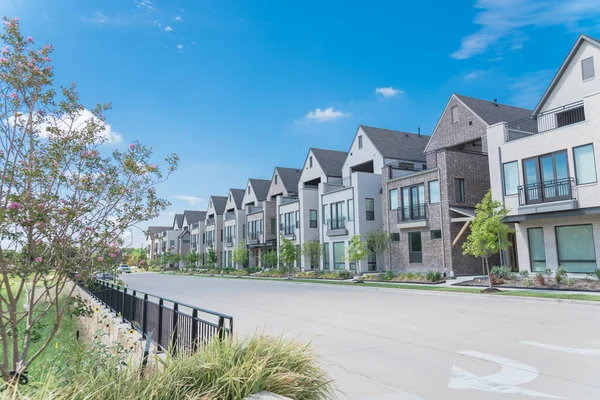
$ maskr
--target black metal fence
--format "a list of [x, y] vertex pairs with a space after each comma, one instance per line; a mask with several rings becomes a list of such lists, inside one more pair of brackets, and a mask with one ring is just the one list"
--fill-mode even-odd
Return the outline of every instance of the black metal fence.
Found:
[[174, 354], [178, 352], [194, 352], [198, 347], [214, 338], [221, 340], [233, 334], [233, 318], [227, 315], [162, 298], [102, 281], [95, 281], [89, 285], [79, 285], [82, 289], [120, 316], [135, 329], [141, 332], [145, 336], [152, 332], [152, 341], [163, 350], [169, 350]]

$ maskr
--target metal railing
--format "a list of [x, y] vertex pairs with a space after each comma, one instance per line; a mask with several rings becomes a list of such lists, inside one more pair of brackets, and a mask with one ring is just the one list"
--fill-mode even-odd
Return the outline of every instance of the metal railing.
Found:
[[233, 334], [233, 318], [227, 315], [178, 302], [130, 289], [124, 288], [102, 281], [93, 281], [92, 285], [86, 286], [79, 283], [79, 287], [128, 322], [145, 337], [152, 332], [152, 341], [163, 350], [169, 350], [174, 354], [178, 352], [194, 352], [200, 345], [208, 343], [211, 339], [216, 338], [222, 340]]
[[235, 240], [235, 236], [234, 235], [230, 235], [225, 237], [225, 240], [228, 245], [232, 245], [233, 244]]
[[327, 180], [329, 181], [324, 184], [324, 193], [327, 193], [338, 190], [352, 187], [352, 181], [351, 176], [345, 178], [331, 177]]
[[206, 220], [206, 226], [210, 226], [215, 224], [215, 219], [213, 218]]
[[345, 225], [346, 219], [345, 217], [341, 217], [339, 218], [329, 219], [327, 220], [328, 230], [331, 230], [346, 229]]
[[234, 220], [236, 217], [235, 212], [227, 212], [225, 215], [225, 220], [229, 221], [230, 220]]
[[548, 181], [526, 185], [519, 186], [518, 189], [520, 206], [534, 204], [546, 203], [551, 202], [574, 199], [573, 190], [575, 186], [573, 178], [567, 178], [565, 179]]
[[296, 202], [299, 200], [298, 197], [282, 197], [281, 201], [281, 205], [287, 204], [291, 203]]
[[262, 205], [258, 206], [247, 206], [247, 213], [250, 214], [260, 212], [264, 211]]
[[512, 122], [506, 124], [506, 134], [505, 138], [506, 142], [534, 135], [565, 126], [580, 122], [585, 121], [585, 110], [583, 100], [546, 111], [535, 116]]
[[397, 209], [398, 217], [398, 222], [403, 222], [419, 220], [427, 220], [427, 203], [420, 203], [418, 204], [412, 204], [404, 207], [400, 207]]

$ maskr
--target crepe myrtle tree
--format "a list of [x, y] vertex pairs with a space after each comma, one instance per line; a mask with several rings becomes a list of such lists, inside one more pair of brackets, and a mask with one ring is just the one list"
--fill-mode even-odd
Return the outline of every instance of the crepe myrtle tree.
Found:
[[[111, 106], [99, 104], [88, 111], [81, 103], [75, 85], [55, 89], [51, 59], [53, 47], [48, 44], [37, 46], [32, 38], [21, 34], [18, 19], [4, 19], [0, 38], [3, 43], [0, 54], [0, 335], [2, 354], [0, 370], [4, 382], [15, 383], [53, 340], [69, 304], [58, 299], [73, 294], [74, 286], [69, 284], [72, 277], [84, 279], [91, 276], [97, 269], [111, 269], [119, 256], [122, 234], [129, 226], [154, 218], [169, 205], [167, 201], [156, 196], [155, 186], [166, 179], [176, 169], [178, 157], [170, 154], [165, 160], [165, 172], [151, 161], [152, 149], [136, 142], [111, 153], [104, 144], [109, 138], [103, 113]], [[34, 335], [41, 319], [49, 316], [57, 321], [41, 339]], [[32, 340], [40, 340], [35, 351], [31, 350]]]

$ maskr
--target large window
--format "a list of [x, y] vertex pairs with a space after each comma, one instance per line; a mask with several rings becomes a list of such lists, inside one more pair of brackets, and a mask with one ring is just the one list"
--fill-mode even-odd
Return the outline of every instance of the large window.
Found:
[[323, 246], [323, 256], [324, 270], [329, 270], [330, 268], [330, 264], [329, 259], [330, 261], [329, 248], [329, 243], [324, 243]]
[[328, 215], [329, 217], [328, 209], [328, 205], [323, 205], [322, 208], [322, 224], [326, 225], [329, 218]]
[[309, 210], [309, 216], [310, 224], [310, 228], [317, 228], [318, 224], [317, 215], [317, 210]]
[[531, 270], [533, 272], [544, 272], [546, 268], [546, 261], [545, 248], [543, 234], [543, 228], [530, 228], [527, 230], [528, 234], [528, 239]]
[[565, 267], [569, 272], [588, 273], [594, 272], [597, 268], [593, 235], [592, 229], [592, 225], [562, 226], [556, 227], [556, 233], [559, 265]]
[[576, 183], [579, 184], [592, 183], [597, 181], [595, 159], [593, 144], [589, 144], [587, 145], [581, 146], [573, 148], [574, 161], [575, 167]]
[[518, 162], [516, 161], [503, 164], [504, 193], [506, 195], [514, 195], [518, 193], [519, 180], [518, 175]]
[[344, 205], [345, 201], [336, 202], [331, 204], [331, 218], [329, 226], [329, 229], [335, 230], [336, 229], [343, 229], [345, 228]]
[[564, 150], [558, 152], [530, 158], [523, 161], [525, 192], [525, 199], [527, 204], [533, 204], [542, 202], [562, 200], [571, 198], [571, 186], [569, 180], [569, 175], [567, 157], [567, 152]]
[[431, 204], [440, 202], [440, 188], [438, 179], [433, 181], [428, 182], [429, 196], [429, 203]]
[[333, 252], [334, 270], [344, 270], [345, 268], [345, 264], [344, 260], [345, 250], [344, 242], [334, 242], [333, 245]]
[[366, 201], [366, 220], [374, 220], [375, 212], [374, 207], [375, 209], [375, 203], [373, 198], [367, 198]]
[[295, 225], [296, 229], [299, 229], [300, 227], [300, 212], [299, 210], [295, 212], [295, 219], [296, 217]]
[[271, 232], [269, 232], [273, 235], [276, 234], [277, 230], [277, 220], [275, 219], [271, 219]]
[[347, 202], [348, 212], [348, 220], [350, 221], [354, 220], [354, 201], [353, 199], [349, 199]]
[[281, 216], [282, 220], [282, 230], [284, 235], [291, 235], [294, 233], [295, 227], [294, 219], [295, 213], [293, 212], [288, 212], [290, 213], [286, 213]]
[[455, 178], [455, 201], [459, 203], [464, 203], [465, 201], [465, 194], [464, 179]]
[[422, 263], [422, 249], [421, 236], [421, 232], [408, 232], [409, 248], [409, 263]]
[[398, 189], [393, 189], [389, 191], [389, 209], [392, 210], [397, 210], [398, 206]]
[[402, 188], [402, 219], [405, 221], [421, 219], [426, 219], [426, 209], [427, 207], [425, 202], [424, 183], [416, 186]]

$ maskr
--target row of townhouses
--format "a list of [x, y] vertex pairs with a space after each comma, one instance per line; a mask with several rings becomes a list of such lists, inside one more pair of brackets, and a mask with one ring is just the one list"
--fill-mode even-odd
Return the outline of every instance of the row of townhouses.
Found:
[[[595, 79], [600, 57], [600, 41], [581, 34], [534, 110], [526, 109], [452, 93], [431, 136], [365, 126], [358, 127], [347, 152], [310, 148], [303, 166], [298, 168], [275, 167], [269, 180], [249, 179], [244, 189], [230, 189], [226, 196], [211, 196], [207, 211], [186, 211], [175, 216], [172, 226], [148, 227], [148, 259], [156, 258], [168, 250], [184, 255], [193, 249], [204, 255], [212, 248], [220, 266], [237, 267], [232, 260], [233, 251], [241, 242], [249, 251], [249, 266], [261, 266], [264, 254], [278, 250], [283, 236], [300, 248], [307, 241], [321, 241], [323, 254], [318, 266], [303, 257], [297, 266], [304, 270], [351, 270], [361, 273], [386, 270], [416, 271], [439, 270], [456, 276], [482, 272], [481, 260], [462, 254], [462, 245], [469, 233], [469, 225], [475, 216], [475, 206], [491, 187], [493, 197], [511, 210], [505, 222], [515, 229], [509, 238], [511, 245], [496, 261], [515, 270], [540, 271], [561, 266], [574, 273], [596, 270], [600, 249], [594, 238], [600, 238], [600, 190], [597, 179], [596, 136], [600, 131], [600, 79]], [[357, 265], [349, 264], [344, 258], [350, 237], [363, 236], [372, 231], [388, 232], [392, 243], [380, 254], [373, 253]]]

